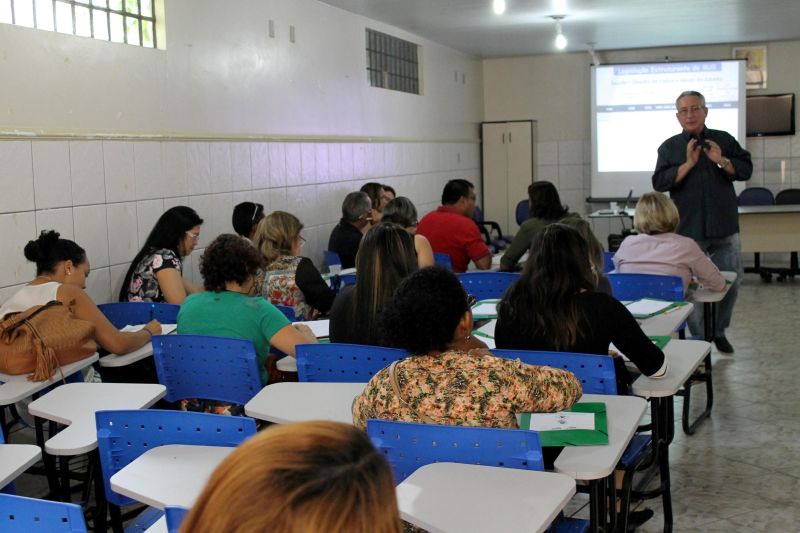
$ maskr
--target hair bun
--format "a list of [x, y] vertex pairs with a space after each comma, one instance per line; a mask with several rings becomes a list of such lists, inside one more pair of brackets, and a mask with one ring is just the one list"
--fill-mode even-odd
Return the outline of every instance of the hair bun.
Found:
[[24, 255], [29, 261], [38, 262], [42, 260], [50, 249], [57, 244], [60, 238], [60, 234], [54, 230], [42, 230], [38, 238], [39, 239], [29, 241], [24, 248]]

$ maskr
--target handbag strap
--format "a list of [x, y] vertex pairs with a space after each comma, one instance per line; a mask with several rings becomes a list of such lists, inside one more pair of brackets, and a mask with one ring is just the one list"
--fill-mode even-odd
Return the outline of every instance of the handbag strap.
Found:
[[396, 370], [396, 365], [400, 362], [396, 359], [389, 367], [389, 381], [396, 396], [402, 405], [412, 411], [423, 424], [437, 424], [434, 420], [427, 415], [421, 414], [406, 401], [401, 392], [398, 378]]

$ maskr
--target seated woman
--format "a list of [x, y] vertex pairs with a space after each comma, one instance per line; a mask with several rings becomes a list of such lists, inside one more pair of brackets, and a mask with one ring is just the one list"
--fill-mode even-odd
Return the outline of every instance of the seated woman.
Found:
[[451, 271], [438, 267], [428, 267], [412, 274], [399, 285], [391, 306], [383, 314], [381, 321], [385, 344], [405, 349], [413, 355], [379, 371], [353, 403], [353, 418], [355, 426], [364, 429], [369, 418], [441, 424], [518, 428], [515, 414], [525, 412], [552, 412], [570, 408], [582, 395], [580, 382], [572, 373], [563, 370], [526, 365], [517, 360], [496, 357], [487, 351], [483, 343], [472, 337], [472, 314], [467, 302], [467, 296], [458, 278]]
[[264, 207], [261, 203], [245, 202], [235, 205], [232, 216], [232, 225], [237, 234], [251, 242], [253, 241], [257, 225], [264, 217]]
[[330, 326], [329, 330], [331, 342], [376, 345], [380, 342], [378, 331], [378, 317], [391, 301], [393, 292], [403, 279], [418, 268], [413, 239], [404, 229], [395, 224], [388, 223], [375, 226], [367, 232], [362, 241], [356, 257], [357, 284], [345, 286], [336, 298], [330, 312]]
[[646, 273], [678, 276], [682, 278], [685, 292], [693, 276], [704, 286], [713, 290], [721, 291], [725, 289], [725, 280], [717, 267], [703, 252], [693, 239], [675, 233], [680, 220], [677, 208], [672, 200], [661, 192], [650, 192], [642, 195], [636, 206], [634, 218], [634, 225], [639, 234], [626, 237], [613, 258], [616, 271], [622, 273]]
[[293, 307], [298, 320], [313, 320], [320, 314], [328, 313], [336, 295], [327, 284], [309, 258], [299, 256], [304, 240], [300, 233], [303, 228], [302, 223], [292, 214], [281, 211], [275, 211], [263, 219], [257, 226], [254, 242], [266, 260], [267, 266], [257, 275], [254, 286], [254, 291], [274, 304]]
[[418, 216], [417, 211], [413, 203], [407, 197], [399, 197], [392, 200], [387, 204], [382, 213], [381, 222], [388, 222], [397, 224], [402, 227], [410, 234], [414, 237], [414, 244], [417, 256], [417, 260], [419, 268], [423, 268], [429, 266], [433, 266], [435, 262], [431, 245], [427, 238], [421, 235], [416, 234], [416, 230], [418, 222]]
[[236, 235], [222, 233], [205, 250], [200, 263], [200, 271], [203, 277], [205, 291], [187, 297], [178, 314], [177, 333], [217, 336], [251, 340], [255, 346], [262, 383], [266, 385], [268, 381], [267, 359], [271, 346], [288, 355], [295, 355], [295, 344], [317, 343], [313, 333], [304, 325], [292, 325], [279, 310], [263, 298], [249, 296], [257, 273], [263, 261], [257, 249]]
[[[570, 212], [567, 207], [562, 205], [558, 191], [552, 183], [545, 181], [537, 181], [528, 186], [529, 204], [529, 218], [522, 223], [513, 240], [501, 258], [500, 271], [512, 271], [519, 270], [518, 261], [529, 249], [534, 238], [548, 225], [555, 222], [560, 222], [574, 227], [584, 221], [579, 214]], [[597, 245], [602, 251], [602, 246], [598, 241]], [[592, 233], [592, 238], [596, 239]]]
[[122, 284], [119, 296], [119, 301], [133, 301], [164, 302], [174, 304], [182, 304], [187, 295], [202, 290], [182, 278], [182, 258], [190, 254], [198, 242], [203, 221], [192, 208], [184, 206], [175, 206], [164, 212], [155, 225], [141, 249], [133, 259]]
[[[574, 228], [556, 223], [547, 226], [533, 242], [530, 254], [520, 278], [509, 288], [498, 306], [498, 319], [495, 331], [495, 341], [498, 348], [558, 351], [608, 355], [611, 342], [625, 354], [643, 374], [655, 378], [666, 375], [667, 365], [663, 352], [645, 335], [628, 309], [610, 295], [596, 291], [597, 275], [593, 270], [587, 243]], [[623, 364], [617, 364], [618, 383], [627, 384], [632, 381]]]
[[400, 533], [402, 529], [398, 509], [392, 472], [385, 458], [375, 449], [367, 436], [353, 426], [335, 422], [313, 421], [271, 426], [241, 445], [216, 468], [202, 492], [181, 525], [181, 532], [236, 533], [263, 531], [288, 532], [373, 533]]
[[376, 225], [381, 219], [383, 210], [390, 199], [382, 185], [374, 182], [370, 182], [363, 185], [360, 190], [368, 195], [371, 201], [372, 206], [371, 215], [371, 222]]
[[134, 332], [122, 332], [113, 326], [84, 291], [90, 268], [89, 261], [83, 248], [70, 240], [60, 238], [59, 232], [51, 231], [41, 231], [39, 238], [28, 242], [24, 250], [25, 258], [36, 263], [36, 278], [11, 296], [0, 308], [0, 319], [10, 313], [22, 312], [33, 306], [42, 305], [55, 300], [72, 307], [73, 314], [77, 318], [91, 322], [95, 327], [95, 340], [103, 348], [111, 353], [124, 354], [134, 351], [149, 342], [152, 335], [161, 334], [161, 327], [158, 321], [152, 320], [141, 330]]

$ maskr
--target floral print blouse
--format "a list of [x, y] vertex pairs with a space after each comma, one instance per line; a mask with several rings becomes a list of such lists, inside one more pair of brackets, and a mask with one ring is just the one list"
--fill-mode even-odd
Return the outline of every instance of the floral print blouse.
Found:
[[581, 383], [571, 372], [548, 367], [527, 365], [518, 360], [496, 357], [486, 349], [468, 351], [448, 351], [437, 355], [411, 356], [400, 361], [395, 369], [403, 402], [394, 392], [387, 367], [376, 373], [353, 403], [353, 419], [356, 426], [364, 429], [369, 418], [422, 423], [424, 416], [439, 424], [509, 428], [518, 428], [515, 414], [527, 412], [556, 412], [571, 407], [582, 395]]
[[161, 302], [165, 301], [155, 274], [161, 270], [169, 268], [176, 269], [180, 275], [182, 268], [181, 258], [168, 249], [158, 249], [149, 254], [145, 255], [135, 268], [129, 284], [127, 301], [135, 302], [139, 301], [154, 302]]
[[313, 308], [307, 304], [303, 293], [296, 283], [296, 272], [302, 257], [285, 255], [279, 257], [256, 276], [254, 287], [256, 292], [261, 295], [274, 305], [281, 305], [292, 307], [298, 320], [309, 320], [313, 318]]

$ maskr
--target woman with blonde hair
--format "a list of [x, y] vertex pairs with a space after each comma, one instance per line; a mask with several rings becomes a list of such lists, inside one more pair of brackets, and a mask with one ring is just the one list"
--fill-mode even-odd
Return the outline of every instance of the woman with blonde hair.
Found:
[[432, 248], [427, 238], [416, 233], [418, 222], [418, 216], [416, 208], [409, 198], [403, 197], [397, 197], [389, 202], [384, 209], [381, 220], [382, 223], [391, 222], [399, 225], [405, 229], [414, 239], [414, 244], [419, 268], [433, 266], [435, 262]]
[[255, 230], [254, 243], [265, 258], [266, 266], [256, 278], [254, 286], [255, 294], [259, 294], [275, 305], [285, 305], [293, 308], [298, 320], [311, 320], [329, 311], [336, 295], [326, 283], [310, 259], [300, 256], [302, 246], [305, 241], [301, 234], [303, 226], [299, 219], [290, 213], [282, 211], [275, 211], [261, 220]]
[[392, 472], [384, 457], [374, 448], [365, 433], [350, 425], [325, 420], [272, 426], [244, 443], [222, 462], [212, 475], [181, 527], [183, 533], [230, 533], [264, 531], [285, 532], [400, 533], [401, 527]]
[[625, 238], [613, 259], [616, 271], [622, 273], [642, 273], [678, 276], [682, 278], [685, 292], [694, 275], [703, 286], [721, 292], [725, 287], [725, 280], [716, 266], [703, 252], [694, 240], [676, 233], [680, 218], [677, 207], [669, 197], [659, 191], [642, 194], [636, 206], [634, 218], [634, 225], [639, 234]]

